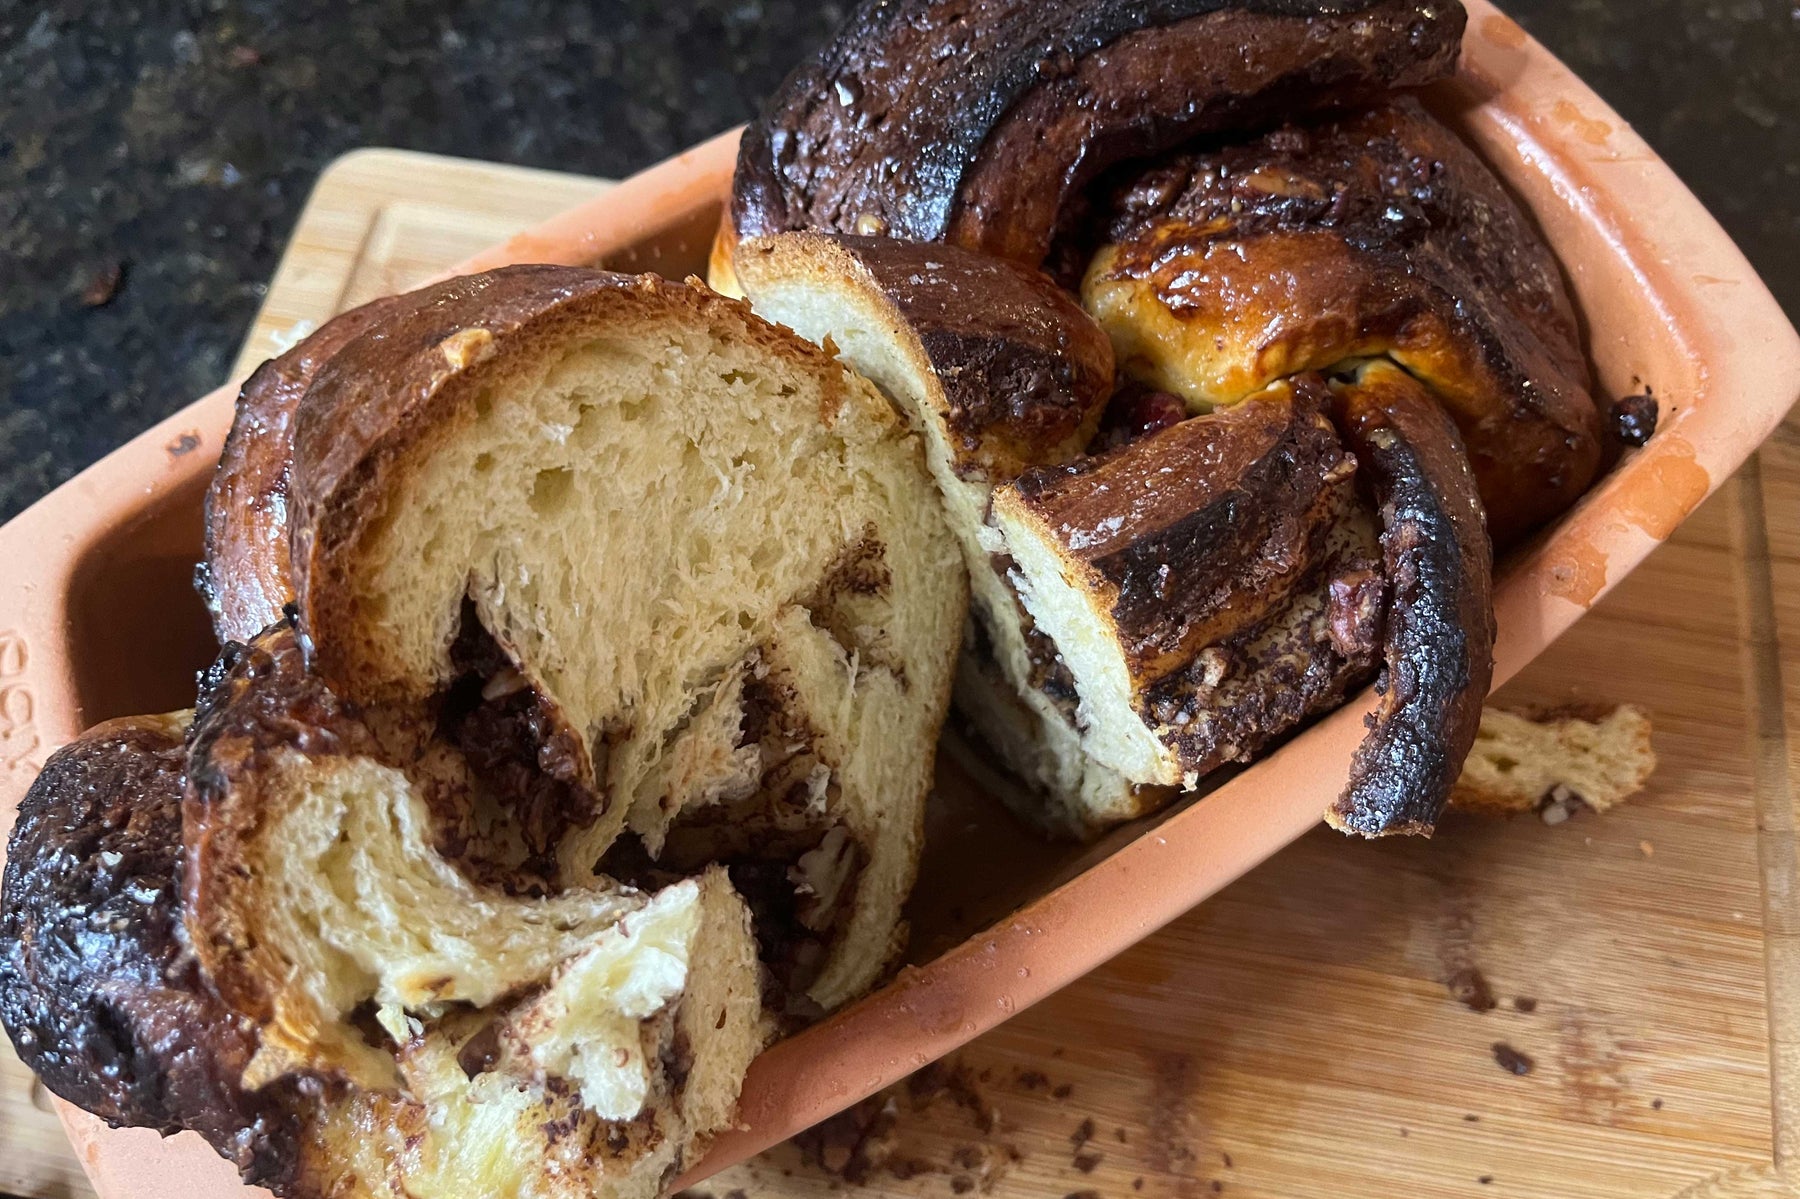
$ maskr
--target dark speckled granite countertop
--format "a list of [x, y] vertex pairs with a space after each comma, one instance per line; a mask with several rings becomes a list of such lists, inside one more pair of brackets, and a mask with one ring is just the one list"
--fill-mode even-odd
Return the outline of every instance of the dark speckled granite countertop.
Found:
[[[356, 5], [267, 0], [97, 1], [79, 6], [0, 5], [0, 521], [12, 515], [89, 462], [222, 381], [313, 179], [330, 159], [360, 145], [392, 146], [621, 177], [743, 119], [796, 59], [840, 21], [845, 5], [793, 0], [365, 1]], [[1615, 105], [1688, 181], [1742, 245], [1792, 314], [1800, 315], [1800, 7], [1791, 0], [1512, 0], [1505, 7]]]

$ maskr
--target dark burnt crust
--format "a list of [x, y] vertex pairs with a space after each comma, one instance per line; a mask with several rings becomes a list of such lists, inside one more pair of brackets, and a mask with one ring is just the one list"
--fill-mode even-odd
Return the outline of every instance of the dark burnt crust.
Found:
[[287, 497], [295, 411], [318, 369], [338, 350], [379, 322], [397, 303], [391, 298], [362, 305], [331, 320], [285, 353], [262, 364], [245, 382], [237, 399], [234, 420], [205, 499], [205, 550], [197, 580], [220, 642], [247, 641], [278, 620], [294, 595], [287, 534]]
[[[1235, 5], [1165, 27], [1136, 30], [1033, 88], [993, 132], [964, 182], [949, 240], [1032, 261], [1043, 261], [1071, 200], [1113, 163], [1149, 156], [1197, 136], [1261, 125], [1317, 109], [1369, 101], [1393, 88], [1426, 84], [1451, 72], [1465, 19], [1459, 5], [1389, 1], [1365, 5], [1309, 5], [1303, 18], [1260, 11], [1257, 5]], [[1328, 7], [1363, 10], [1349, 15], [1323, 12]]]
[[239, 779], [264, 768], [273, 754], [290, 750], [307, 757], [384, 756], [356, 706], [345, 701], [307, 670], [301, 638], [288, 620], [273, 625], [246, 644], [230, 643], [204, 676], [190, 739], [188, 779], [189, 815], [207, 816], [207, 807]]
[[1337, 514], [1331, 492], [1345, 483], [1354, 467], [1323, 412], [1329, 397], [1321, 377], [1308, 374], [1228, 409], [1186, 420], [1107, 453], [1061, 467], [1028, 472], [999, 503], [1017, 502], [1054, 541], [1070, 569], [1085, 572], [1089, 592], [1105, 598], [1134, 679], [1144, 686], [1188, 663], [1198, 650], [1261, 622], [1314, 569], [1326, 530]]
[[181, 915], [181, 805], [185, 749], [179, 720], [148, 716], [102, 724], [53, 755], [22, 802], [10, 843], [0, 900], [0, 1017], [21, 1057], [53, 1093], [117, 1126], [149, 1127], [166, 1136], [186, 1128], [198, 1132], [250, 1182], [279, 1187], [289, 1178], [298, 1127], [289, 1086], [247, 1092], [238, 1081], [257, 1046], [254, 1034], [220, 1003], [188, 948]]
[[893, 0], [862, 5], [831, 43], [787, 78], [741, 142], [731, 219], [744, 237], [804, 228], [889, 235], [906, 241], [952, 241], [1036, 264], [1044, 258], [1063, 206], [1096, 172], [1129, 156], [1152, 154], [1198, 134], [1437, 78], [1451, 70], [1465, 18], [1459, 3], [1375, 0]]
[[[1176, 155], [1115, 181], [1095, 217], [1099, 237], [1122, 246], [1110, 274], [1148, 278], [1176, 314], [1244, 306], [1237, 274], [1297, 277], [1303, 298], [1276, 291], [1288, 308], [1267, 315], [1274, 348], [1340, 341], [1365, 354], [1384, 342], [1431, 365], [1439, 398], [1453, 411], [1483, 493], [1496, 543], [1510, 545], [1567, 507], [1590, 483], [1601, 462], [1601, 425], [1573, 311], [1558, 265], [1521, 208], [1477, 156], [1410, 96], [1342, 118], [1281, 128], [1248, 142]], [[1195, 273], [1190, 260], [1227, 244], [1238, 248], [1245, 264], [1234, 272], [1231, 255], [1215, 256], [1222, 269]]]
[[[1384, 587], [1375, 545], [1342, 536], [1303, 584], [1256, 625], [1203, 650], [1184, 667], [1147, 690], [1139, 706], [1144, 718], [1190, 775], [1201, 776], [1224, 765], [1248, 762], [1307, 719], [1338, 706], [1350, 692], [1373, 678], [1380, 659]], [[1336, 521], [1348, 523], [1355, 496], [1340, 493]]]
[[823, 271], [835, 282], [849, 275], [870, 287], [914, 336], [943, 395], [942, 415], [956, 467], [963, 476], [1003, 483], [1031, 465], [1059, 462], [1080, 451], [1091, 438], [1113, 387], [1114, 367], [1111, 341], [1074, 298], [1039, 271], [959, 247], [909, 243], [881, 237], [801, 233], [742, 245], [738, 251], [740, 277], [781, 277], [788, 272]]
[[1381, 514], [1383, 563], [1391, 590], [1384, 637], [1380, 701], [1354, 759], [1347, 788], [1326, 815], [1333, 827], [1359, 835], [1430, 834], [1446, 803], [1479, 727], [1481, 709], [1491, 683], [1494, 622], [1491, 588], [1491, 555], [1480, 499], [1453, 423], [1420, 385], [1393, 366], [1367, 367], [1354, 381], [1336, 385], [1339, 424], [1364, 466]]

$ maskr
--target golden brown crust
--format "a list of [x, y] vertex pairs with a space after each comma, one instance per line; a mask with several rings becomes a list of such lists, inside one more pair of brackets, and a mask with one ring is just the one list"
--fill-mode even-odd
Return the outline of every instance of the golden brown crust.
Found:
[[1185, 420], [1098, 457], [1028, 473], [995, 496], [995, 507], [1037, 528], [1064, 561], [1064, 579], [1077, 580], [1107, 614], [1137, 688], [1147, 686], [1191, 661], [1202, 647], [1226, 640], [1267, 619], [1317, 565], [1326, 528], [1340, 514], [1330, 492], [1347, 481], [1354, 468], [1323, 412], [1329, 398], [1322, 379], [1311, 375], [1279, 385], [1233, 408]]
[[181, 918], [180, 864], [185, 715], [116, 720], [96, 727], [53, 755], [22, 802], [9, 847], [0, 906], [0, 1017], [22, 1059], [54, 1093], [113, 1124], [146, 1127], [167, 1135], [188, 1127], [200, 1133], [251, 1182], [278, 1186], [290, 1171], [297, 1132], [288, 1087], [251, 1092], [239, 1083], [257, 1040], [218, 999], [188, 949]]
[[743, 299], [745, 292], [737, 276], [733, 260], [739, 243], [739, 239], [728, 214], [720, 220], [709, 249], [706, 282], [711, 289], [723, 295]]
[[1099, 171], [1126, 158], [1151, 154], [1193, 137], [1436, 79], [1451, 70], [1465, 17], [1459, 4], [1392, 0], [1159, 0], [1149, 4], [1118, 0], [901, 0], [863, 5], [832, 42], [790, 76], [743, 138], [734, 193], [732, 223], [746, 237], [805, 228], [959, 244], [1038, 264], [1043, 260], [1066, 205]]
[[[1151, 331], [1140, 352], [1183, 372], [1208, 400], [1230, 401], [1293, 371], [1328, 368], [1346, 358], [1387, 353], [1424, 381], [1455, 417], [1478, 480], [1496, 543], [1508, 546], [1568, 506], [1590, 483], [1601, 459], [1600, 419], [1591, 397], [1576, 322], [1556, 263], [1521, 210], [1472, 151], [1408, 97], [1346, 118], [1278, 130], [1246, 143], [1168, 158], [1122, 182], [1096, 215], [1107, 242], [1084, 287], [1091, 304]], [[1125, 370], [1145, 370], [1144, 362], [1125, 361]]]
[[806, 282], [818, 289], [825, 304], [833, 287], [862, 288], [873, 302], [888, 308], [897, 327], [910, 331], [943, 395], [934, 398], [957, 473], [1003, 482], [1031, 466], [1063, 461], [1084, 449], [1093, 434], [1113, 386], [1113, 351], [1105, 334], [1070, 295], [1038, 271], [987, 255], [950, 246], [907, 243], [885, 238], [807, 232], [747, 242], [737, 248], [736, 271], [757, 293], [774, 283]]
[[1366, 472], [1381, 514], [1383, 557], [1390, 593], [1383, 644], [1384, 670], [1377, 688], [1381, 699], [1354, 759], [1347, 788], [1327, 814], [1327, 822], [1344, 831], [1369, 836], [1403, 833], [1429, 834], [1447, 801], [1477, 732], [1492, 673], [1494, 622], [1491, 589], [1491, 549], [1474, 480], [1451, 420], [1418, 382], [1389, 363], [1372, 363], [1350, 381], [1334, 383], [1340, 427]]
[[341, 314], [278, 357], [262, 364], [244, 384], [238, 396], [234, 420], [205, 499], [205, 553], [199, 581], [220, 642], [246, 641], [282, 618], [283, 607], [294, 598], [287, 535], [287, 496], [295, 411], [318, 369], [337, 351], [380, 321], [396, 302], [384, 298]]

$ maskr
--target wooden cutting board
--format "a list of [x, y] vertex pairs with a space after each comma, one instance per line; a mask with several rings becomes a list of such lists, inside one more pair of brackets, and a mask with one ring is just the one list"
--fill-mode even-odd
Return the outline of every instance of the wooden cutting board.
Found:
[[[991, 1194], [1004, 1197], [1383, 1199], [1392, 1196], [1533, 1196], [1547, 1199], [1792, 1196], [1800, 1174], [1800, 901], [1793, 843], [1800, 748], [1800, 419], [1791, 418], [1771, 444], [1633, 575], [1501, 696], [1508, 701], [1631, 700], [1653, 711], [1661, 766], [1651, 791], [1629, 807], [1560, 824], [1451, 817], [1434, 840], [1356, 844], [1321, 829], [1106, 967], [970, 1045], [951, 1063], [805, 1143], [782, 1147], [703, 1186], [720, 1199], [821, 1196], [853, 1180], [880, 1196]], [[241, 374], [337, 310], [408, 284], [605, 187], [604, 181], [384, 150], [356, 152], [328, 169], [307, 206], [236, 369]], [[0, 1191], [45, 1198], [88, 1194], [83, 1176], [28, 1074], [0, 1049]], [[1498, 1005], [1479, 1012], [1453, 998], [1447, 982], [1472, 968], [1488, 979]], [[1524, 1075], [1501, 1068], [1496, 1045], [1531, 1059]]]

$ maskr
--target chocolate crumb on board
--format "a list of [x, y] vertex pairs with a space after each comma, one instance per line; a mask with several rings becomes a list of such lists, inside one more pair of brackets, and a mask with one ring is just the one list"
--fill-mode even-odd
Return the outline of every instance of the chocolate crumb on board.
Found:
[[1454, 972], [1447, 981], [1447, 987], [1453, 998], [1474, 1012], [1485, 1012], [1493, 1010], [1497, 1005], [1493, 991], [1481, 971], [1473, 967], [1465, 967]]
[[1128, 1137], [1127, 1128], [1120, 1126], [1115, 1129], [1115, 1138], [1121, 1144], [1128, 1144]]
[[1077, 1153], [1073, 1159], [1073, 1165], [1080, 1173], [1091, 1174], [1098, 1167], [1103, 1159], [1103, 1155], [1096, 1153]]
[[1075, 1192], [1071, 1192], [1065, 1195], [1063, 1199], [1103, 1199], [1098, 1191], [1089, 1189]]
[[1645, 393], [1617, 398], [1610, 407], [1610, 431], [1619, 442], [1627, 446], [1640, 447], [1646, 444], [1654, 433], [1658, 424], [1659, 404], [1647, 387]]
[[1474, 1113], [1466, 1113], [1463, 1117], [1464, 1122], [1473, 1123], [1479, 1122], [1480, 1116]]
[[1524, 1014], [1530, 1014], [1536, 1011], [1539, 1002], [1534, 998], [1527, 996], [1516, 996], [1512, 1002], [1514, 1010]]
[[1234, 1163], [1232, 1157], [1229, 1152], [1221, 1151], [1221, 1158], [1223, 1166], [1227, 1169], [1234, 1169]]
[[1495, 1042], [1492, 1046], [1493, 1055], [1497, 1063], [1504, 1069], [1515, 1075], [1523, 1076], [1531, 1073], [1535, 1066], [1534, 1060], [1528, 1055], [1518, 1050], [1505, 1042]]
[[1653, 1110], [1662, 1110], [1664, 1103], [1663, 1099], [1659, 1097], [1652, 1100], [1651, 1106]]
[[1493, 1181], [1493, 1175], [1484, 1175], [1478, 1177], [1477, 1182], [1482, 1185], [1490, 1185]]
[[1215, 1193], [1221, 1193], [1224, 1189], [1224, 1183], [1218, 1179], [1211, 1182], [1211, 1190]]
[[1047, 1090], [1050, 1085], [1048, 1077], [1040, 1071], [1034, 1070], [1027, 1070], [1017, 1073], [1016, 1080], [1019, 1085], [1030, 1091]]
[[1141, 1176], [1134, 1178], [1131, 1185], [1134, 1191], [1142, 1191], [1144, 1184], [1144, 1178]]
[[1066, 1100], [1072, 1093], [1073, 1088], [1072, 1084], [1064, 1083], [1056, 1086], [1052, 1092], [1052, 1097], [1058, 1100]]
[[909, 1095], [917, 1102], [929, 1102], [949, 1089], [950, 1065], [944, 1061], [937, 1061], [906, 1077], [904, 1085]]
[[[960, 1196], [990, 1191], [1009, 1165], [1024, 1157], [1013, 1145], [991, 1142], [963, 1143], [935, 1159], [917, 1151], [926, 1145], [906, 1145], [901, 1113], [924, 1113], [944, 1099], [967, 1114], [967, 1120], [984, 1136], [992, 1134], [1000, 1115], [976, 1087], [981, 1074], [956, 1058], [933, 1064], [794, 1137], [790, 1143], [803, 1165], [826, 1176], [833, 1190], [875, 1182], [880, 1173], [903, 1182], [927, 1174], [945, 1175], [952, 1193]], [[941, 1114], [930, 1122], [934, 1129], [945, 1128]]]
[[916, 1106], [930, 1102], [940, 1095], [945, 1095], [974, 1116], [978, 1129], [984, 1133], [993, 1132], [997, 1114], [976, 1087], [974, 1074], [961, 1063], [937, 1062], [907, 1078], [907, 1089]]
[[929, 1164], [910, 1158], [889, 1159], [886, 1169], [889, 1174], [898, 1181], [907, 1181], [921, 1174], [930, 1172], [932, 1168]]
[[1092, 1139], [1096, 1131], [1096, 1123], [1092, 1117], [1087, 1117], [1070, 1137], [1071, 1143], [1078, 1149]]

